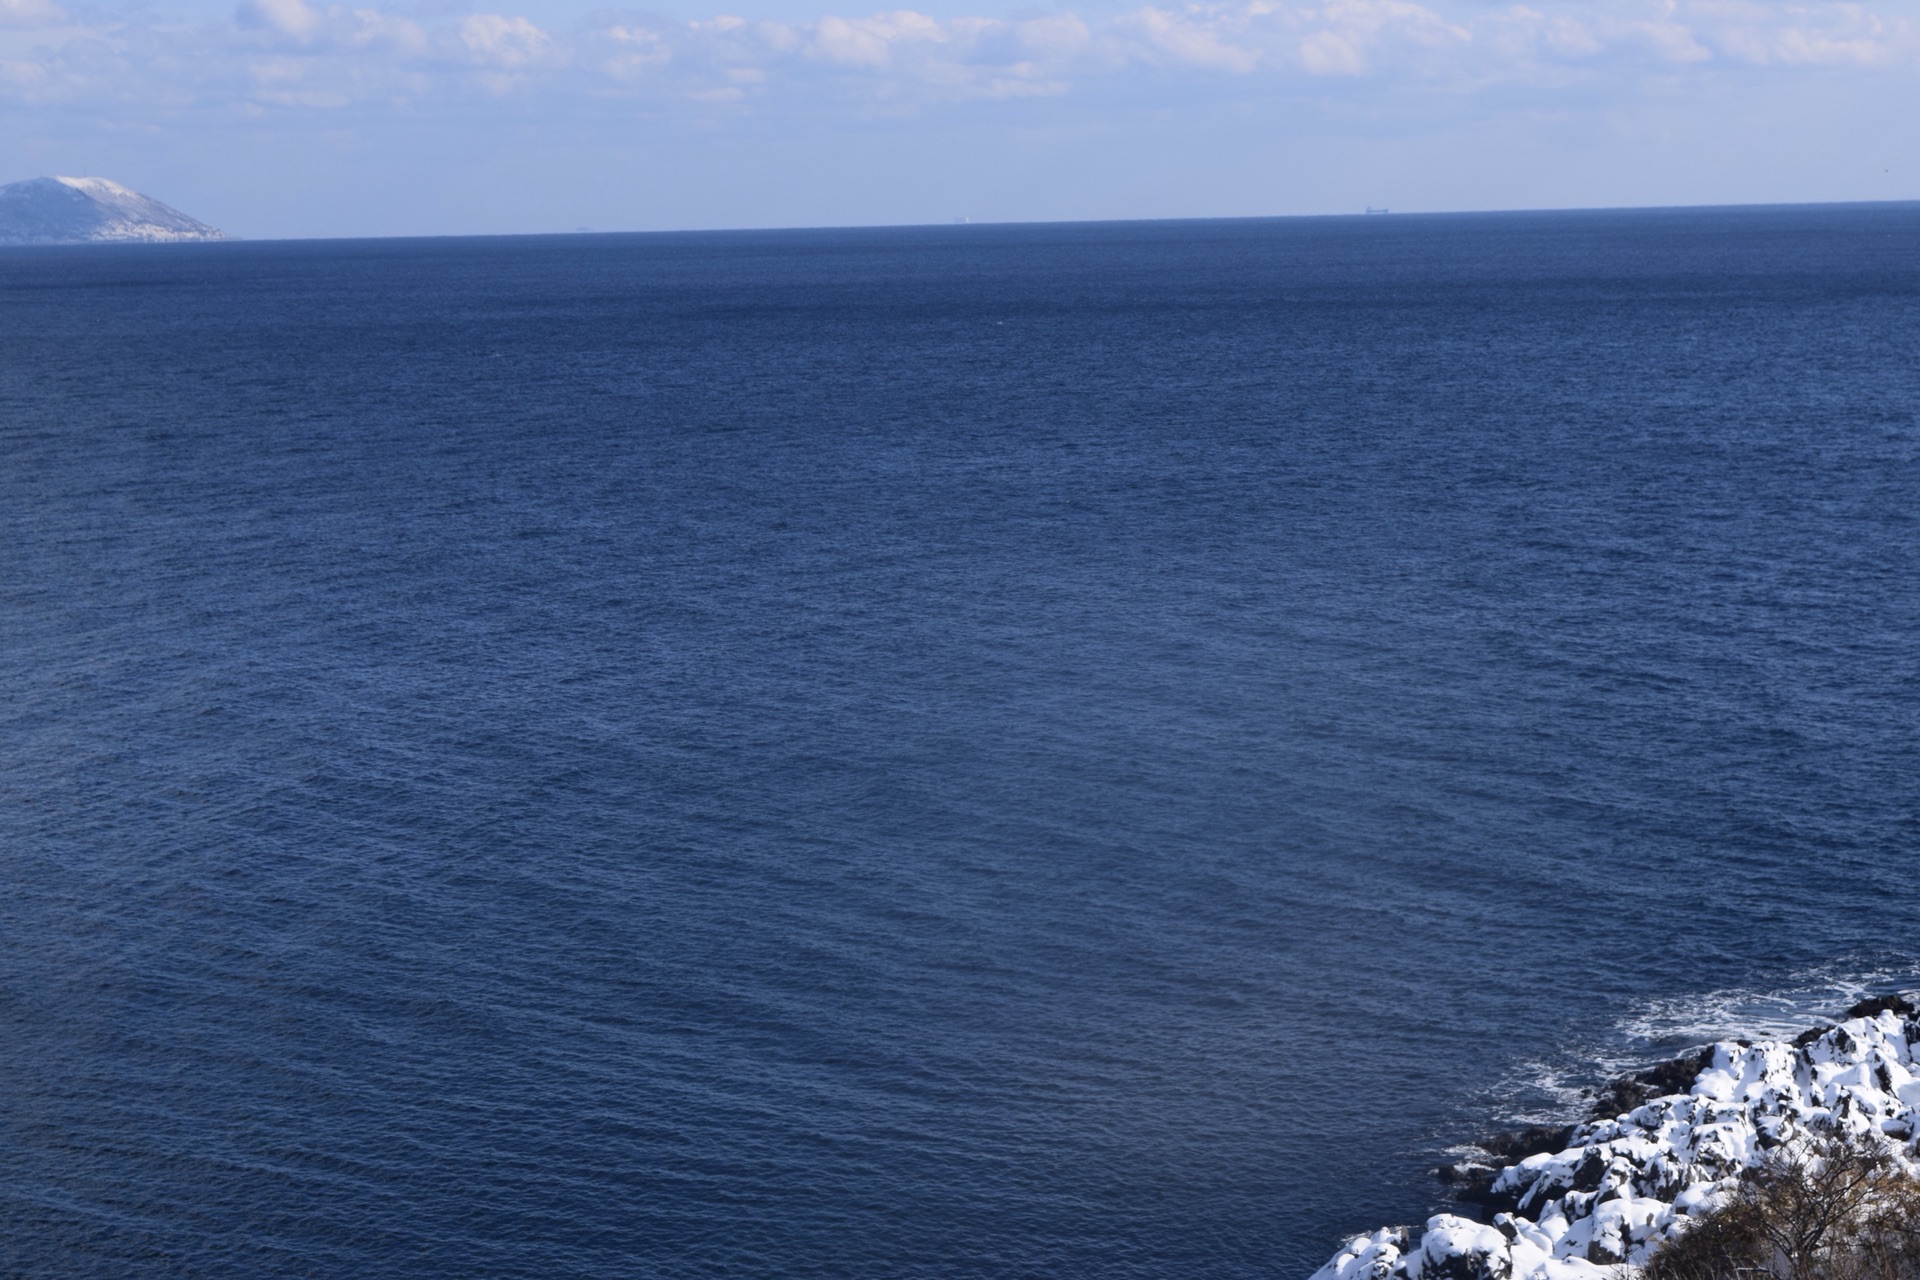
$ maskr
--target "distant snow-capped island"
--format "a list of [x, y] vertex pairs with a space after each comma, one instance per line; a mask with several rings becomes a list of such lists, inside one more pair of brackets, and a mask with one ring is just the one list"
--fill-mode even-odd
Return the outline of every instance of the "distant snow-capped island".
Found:
[[1744, 1171], [1761, 1162], [1769, 1151], [1809, 1135], [1832, 1131], [1881, 1148], [1906, 1173], [1920, 1176], [1920, 1007], [1908, 993], [1861, 1001], [1837, 1025], [1812, 1028], [1792, 1041], [1723, 1041], [1610, 1086], [1588, 1121], [1558, 1129], [1537, 1128], [1491, 1141], [1486, 1148], [1513, 1161], [1499, 1166], [1455, 1166], [1450, 1172], [1467, 1183], [1466, 1201], [1491, 1214], [1490, 1223], [1450, 1212], [1431, 1217], [1422, 1229], [1396, 1226], [1353, 1237], [1311, 1280], [1622, 1280], [1621, 1264], [1637, 1267], [1697, 1218], [1726, 1202]]
[[224, 240], [224, 233], [160, 202], [104, 178], [56, 176], [0, 185], [0, 245], [33, 245], [117, 242], [181, 242]]

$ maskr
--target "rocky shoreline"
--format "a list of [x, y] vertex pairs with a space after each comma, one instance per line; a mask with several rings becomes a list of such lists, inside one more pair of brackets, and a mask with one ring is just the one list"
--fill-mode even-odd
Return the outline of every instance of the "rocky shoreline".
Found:
[[1351, 1239], [1311, 1280], [1596, 1280], [1623, 1264], [1642, 1264], [1659, 1243], [1720, 1202], [1742, 1171], [1794, 1136], [1828, 1126], [1871, 1137], [1920, 1174], [1920, 1004], [1899, 993], [1861, 1001], [1835, 1025], [1814, 1027], [1791, 1041], [1723, 1041], [1613, 1082], [1602, 1091], [1586, 1121], [1562, 1127], [1540, 1126], [1488, 1138], [1479, 1144], [1489, 1157], [1437, 1170], [1462, 1212], [1436, 1214], [1422, 1228], [1390, 1227]]

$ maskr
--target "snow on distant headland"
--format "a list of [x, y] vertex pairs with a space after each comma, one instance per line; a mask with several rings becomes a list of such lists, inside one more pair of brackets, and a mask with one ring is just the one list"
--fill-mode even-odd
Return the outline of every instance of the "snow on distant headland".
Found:
[[104, 178], [52, 177], [0, 185], [0, 244], [62, 244], [107, 242], [207, 241], [225, 239], [223, 233], [166, 205]]
[[1482, 1197], [1496, 1212], [1490, 1225], [1449, 1213], [1430, 1218], [1423, 1230], [1397, 1226], [1354, 1237], [1312, 1280], [1603, 1280], [1617, 1263], [1643, 1263], [1662, 1239], [1684, 1229], [1688, 1218], [1718, 1206], [1744, 1169], [1759, 1162], [1768, 1150], [1825, 1126], [1874, 1138], [1914, 1173], [1920, 1173], [1920, 1019], [1910, 1001], [1877, 1001], [1839, 1024], [1789, 1041], [1719, 1042], [1697, 1055], [1688, 1089], [1640, 1101], [1622, 1114], [1573, 1126], [1543, 1151], [1501, 1168]]

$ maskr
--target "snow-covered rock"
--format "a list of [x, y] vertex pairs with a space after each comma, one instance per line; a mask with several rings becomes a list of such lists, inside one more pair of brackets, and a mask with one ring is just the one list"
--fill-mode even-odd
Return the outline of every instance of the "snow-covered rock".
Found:
[[1451, 1213], [1432, 1217], [1423, 1230], [1396, 1226], [1353, 1238], [1312, 1280], [1600, 1280], [1614, 1265], [1643, 1263], [1661, 1241], [1722, 1201], [1743, 1170], [1759, 1162], [1773, 1147], [1827, 1126], [1877, 1140], [1913, 1173], [1920, 1174], [1920, 1017], [1889, 1010], [1848, 1020], [1793, 1042], [1724, 1042], [1712, 1045], [1687, 1091], [1652, 1098], [1626, 1113], [1573, 1127], [1563, 1149], [1529, 1156], [1503, 1168], [1492, 1182], [1489, 1202], [1508, 1207], [1486, 1225]]
[[155, 200], [103, 178], [52, 177], [0, 185], [0, 244], [61, 244], [103, 242], [207, 241], [225, 239], [223, 233]]

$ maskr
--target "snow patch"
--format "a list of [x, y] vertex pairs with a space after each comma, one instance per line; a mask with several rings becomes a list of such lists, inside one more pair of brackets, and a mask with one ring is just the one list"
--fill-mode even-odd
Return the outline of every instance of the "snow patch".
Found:
[[203, 241], [225, 239], [222, 232], [148, 197], [105, 178], [59, 176], [0, 185], [0, 244], [69, 244], [73, 243]]
[[1573, 1127], [1563, 1150], [1533, 1155], [1505, 1167], [1493, 1181], [1492, 1199], [1509, 1207], [1486, 1225], [1455, 1214], [1436, 1214], [1421, 1230], [1396, 1226], [1352, 1238], [1312, 1280], [1596, 1280], [1621, 1264], [1642, 1264], [1666, 1238], [1685, 1229], [1689, 1218], [1718, 1207], [1743, 1172], [1780, 1144], [1829, 1126], [1880, 1143], [1909, 1171], [1920, 1175], [1920, 1019], [1888, 1011], [1852, 1019], [1799, 1039], [1716, 1043], [1686, 1092], [1656, 1097], [1623, 1114]]

